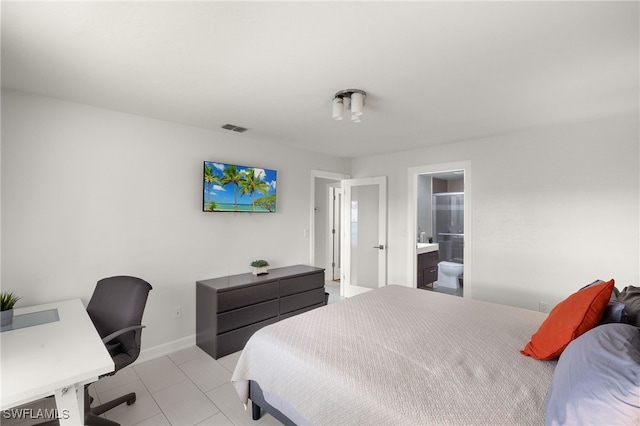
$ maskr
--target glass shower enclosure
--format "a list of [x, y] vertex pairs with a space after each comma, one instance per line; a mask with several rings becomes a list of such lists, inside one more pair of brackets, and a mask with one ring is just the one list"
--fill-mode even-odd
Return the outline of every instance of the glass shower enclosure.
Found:
[[432, 216], [435, 241], [439, 244], [439, 255], [440, 261], [448, 261], [452, 262], [463, 263], [464, 231], [464, 192], [443, 192], [443, 193], [432, 193]]

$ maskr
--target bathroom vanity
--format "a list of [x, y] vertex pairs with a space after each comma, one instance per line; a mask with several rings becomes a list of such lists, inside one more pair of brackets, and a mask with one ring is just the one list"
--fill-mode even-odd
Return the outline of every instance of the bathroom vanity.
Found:
[[417, 288], [431, 287], [438, 278], [439, 247], [437, 243], [417, 243]]

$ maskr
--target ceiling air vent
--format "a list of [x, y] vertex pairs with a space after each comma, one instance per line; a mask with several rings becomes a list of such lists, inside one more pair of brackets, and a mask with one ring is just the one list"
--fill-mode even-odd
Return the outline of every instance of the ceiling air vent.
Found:
[[234, 131], [240, 133], [247, 131], [248, 129], [246, 128], [230, 124], [226, 124], [222, 126], [220, 126], [224, 129]]

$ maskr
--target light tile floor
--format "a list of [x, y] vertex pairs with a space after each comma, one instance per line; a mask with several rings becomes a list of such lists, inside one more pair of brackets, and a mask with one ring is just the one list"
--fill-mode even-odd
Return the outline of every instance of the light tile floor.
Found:
[[340, 296], [340, 282], [332, 281], [325, 281], [325, 292], [329, 293], [329, 298], [328, 302], [329, 304], [337, 302], [344, 299], [344, 298]]
[[[112, 376], [103, 378], [90, 386], [90, 394], [94, 399], [93, 406], [132, 392], [136, 393], [136, 402], [129, 406], [123, 404], [107, 412], [104, 416], [119, 423], [123, 426], [162, 426], [249, 425], [253, 426], [280, 425], [278, 421], [266, 413], [257, 421], [252, 421], [250, 405], [246, 411], [230, 382], [231, 376], [240, 355], [238, 352], [216, 360], [195, 346], [156, 359], [126, 367]], [[55, 408], [54, 398], [46, 398], [18, 408], [27, 408], [33, 416], [40, 410], [51, 410]], [[27, 426], [42, 422], [42, 418], [21, 420], [7, 418], [3, 412], [0, 422], [3, 426]], [[325, 288], [329, 295], [329, 304], [341, 300], [339, 283], [327, 282]]]
[[[240, 355], [240, 351], [216, 360], [195, 346], [156, 359], [126, 367], [112, 376], [103, 378], [89, 387], [95, 404], [99, 404], [131, 392], [136, 392], [136, 402], [129, 406], [123, 404], [107, 412], [104, 416], [119, 423], [123, 426], [132, 425], [142, 426], [169, 425], [177, 426], [232, 425], [279, 425], [280, 423], [268, 414], [264, 414], [259, 421], [252, 421], [250, 407], [245, 411], [230, 381], [233, 370]], [[55, 401], [50, 397], [22, 407], [30, 410], [31, 415], [35, 415], [39, 410], [55, 408]], [[24, 426], [37, 424], [43, 419], [30, 419], [19, 421], [3, 417], [0, 422], [4, 426]]]

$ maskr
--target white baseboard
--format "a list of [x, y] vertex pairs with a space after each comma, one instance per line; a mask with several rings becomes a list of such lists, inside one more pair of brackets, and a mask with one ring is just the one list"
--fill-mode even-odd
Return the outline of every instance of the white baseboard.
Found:
[[158, 358], [178, 351], [184, 349], [195, 346], [196, 344], [195, 334], [156, 346], [148, 348], [144, 348], [136, 361], [136, 364]]

